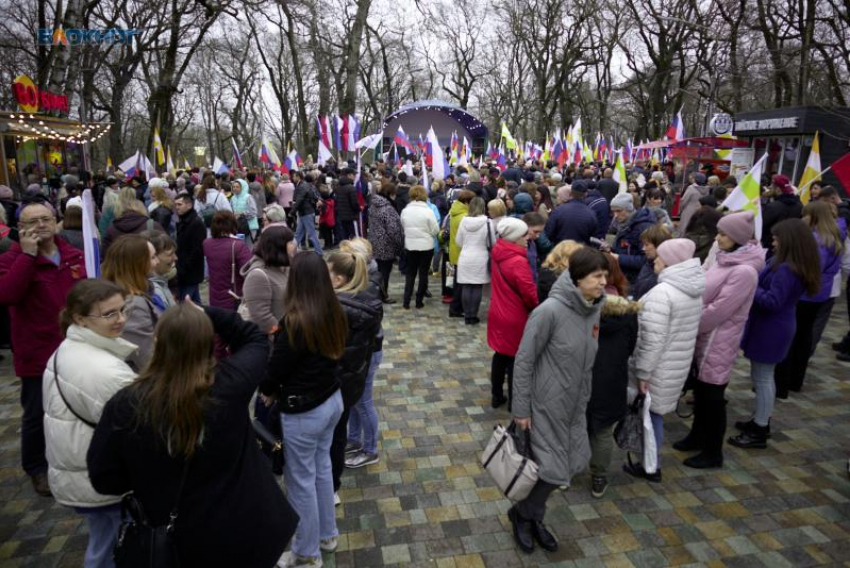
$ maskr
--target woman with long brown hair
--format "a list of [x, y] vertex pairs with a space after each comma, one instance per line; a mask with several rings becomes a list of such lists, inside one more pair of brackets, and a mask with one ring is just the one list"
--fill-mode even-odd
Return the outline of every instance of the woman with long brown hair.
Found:
[[776, 366], [775, 379], [777, 387], [776, 398], [786, 399], [790, 391], [799, 392], [802, 388], [810, 358], [813, 353], [814, 330], [815, 322], [820, 318], [828, 318], [835, 300], [830, 298], [835, 277], [841, 270], [841, 264], [847, 232], [846, 228], [840, 228], [836, 220], [837, 214], [832, 205], [823, 201], [811, 201], [803, 208], [803, 221], [808, 224], [817, 243], [820, 263], [820, 290], [815, 294], [806, 294], [801, 297], [796, 309], [796, 329], [792, 343], [787, 356]]
[[118, 238], [110, 248], [102, 267], [102, 277], [117, 284], [127, 292], [128, 298], [127, 320], [121, 337], [138, 346], [137, 350], [127, 359], [137, 372], [142, 370], [150, 358], [153, 351], [153, 332], [158, 319], [156, 307], [152, 299], [151, 287], [148, 277], [154, 270], [158, 262], [155, 247], [142, 235], [127, 235]]
[[284, 299], [284, 313], [268, 367], [268, 376], [259, 389], [265, 397], [273, 395], [278, 398], [285, 441], [284, 445], [285, 457], [284, 477], [289, 499], [301, 518], [292, 548], [281, 561], [283, 566], [321, 565], [321, 550], [333, 552], [339, 543], [334, 510], [334, 495], [330, 451], [334, 430], [343, 412], [343, 400], [340, 391], [340, 382], [335, 371], [345, 351], [348, 329], [345, 314], [334, 291], [328, 269], [323, 259], [312, 252], [300, 252], [293, 257]]
[[775, 403], [776, 387], [774, 376], [775, 367], [788, 353], [795, 335], [797, 302], [804, 294], [817, 295], [821, 285], [821, 271], [817, 242], [809, 226], [801, 219], [787, 219], [774, 225], [771, 230], [774, 254], [759, 275], [758, 283], [741, 344], [745, 357], [751, 361], [751, 375], [756, 397], [752, 420], [736, 422], [735, 426], [742, 433], [727, 440], [730, 444], [743, 448], [766, 448], [770, 430], [770, 420]]
[[[266, 369], [269, 347], [267, 337], [252, 323], [243, 321], [235, 313], [212, 307], [202, 309], [188, 301], [167, 310], [157, 324], [154, 351], [149, 364], [135, 382], [118, 392], [105, 407], [88, 452], [89, 475], [95, 490], [105, 495], [122, 495], [131, 491], [152, 526], [172, 525], [177, 554], [183, 566], [246, 566], [265, 568], [274, 565], [294, 532], [297, 518], [280, 490], [254, 437], [247, 406]], [[215, 332], [230, 345], [231, 357], [216, 364], [213, 354], [213, 339]]]

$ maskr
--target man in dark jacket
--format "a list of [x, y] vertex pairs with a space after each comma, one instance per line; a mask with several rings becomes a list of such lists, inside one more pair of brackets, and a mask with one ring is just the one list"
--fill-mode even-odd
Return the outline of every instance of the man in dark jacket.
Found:
[[197, 304], [201, 304], [199, 286], [204, 280], [204, 265], [203, 242], [207, 236], [206, 226], [194, 208], [194, 201], [188, 193], [181, 193], [175, 200], [175, 208], [179, 219], [176, 230], [177, 254], [176, 266], [179, 294], [179, 301], [183, 301], [187, 295]]
[[496, 182], [500, 174], [499, 168], [491, 168], [488, 173], [483, 179], [483, 186], [484, 198], [487, 204], [492, 200], [497, 198], [498, 194], [498, 189]]
[[507, 181], [513, 181], [519, 185], [524, 181], [524, 178], [522, 170], [515, 162], [511, 162], [509, 167], [502, 173], [502, 177]]
[[573, 184], [585, 184], [588, 189], [584, 202], [589, 207], [596, 217], [597, 223], [597, 230], [594, 236], [599, 239], [604, 240], [606, 236], [608, 227], [610, 226], [610, 212], [609, 201], [596, 188], [596, 181], [578, 181]]
[[573, 240], [582, 244], [590, 245], [590, 238], [596, 235], [598, 229], [596, 216], [584, 202], [587, 190], [586, 183], [576, 182], [571, 186], [571, 198], [565, 203], [556, 207], [550, 215], [545, 228], [545, 232], [550, 241], [555, 245], [565, 240]]
[[784, 220], [794, 218], [801, 218], [803, 206], [798, 196], [794, 194], [789, 178], [783, 175], [773, 175], [772, 186], [775, 198], [763, 208], [763, 227], [761, 241], [763, 247], [769, 251], [768, 256], [773, 255], [771, 230], [774, 225]]
[[21, 459], [23, 469], [30, 478], [35, 491], [42, 496], [51, 496], [47, 476], [48, 464], [45, 453], [42, 378], [48, 359], [63, 340], [57, 321], [71, 287], [86, 276], [84, 254], [56, 235], [56, 220], [54, 210], [45, 204], [33, 203], [24, 206], [20, 213], [20, 242], [12, 244], [10, 249], [0, 257], [0, 304], [8, 306], [11, 323], [11, 336], [14, 347], [14, 373], [21, 378], [20, 402], [23, 409], [21, 424]]
[[396, 196], [394, 200], [394, 204], [397, 211], [400, 214], [410, 201], [409, 197], [409, 193], [411, 186], [408, 182], [408, 178], [407, 173], [402, 171], [398, 175], [398, 183], [396, 186]]
[[641, 268], [645, 261], [645, 255], [641, 235], [645, 230], [657, 222], [654, 212], [645, 207], [637, 211], [634, 210], [634, 202], [630, 193], [619, 194], [612, 200], [611, 209], [618, 228], [612, 249], [612, 253], [618, 258], [621, 268], [630, 283], [634, 283]]
[[609, 204], [619, 191], [619, 183], [613, 179], [613, 170], [610, 168], [605, 168], [603, 175], [603, 179], [598, 182], [597, 187], [598, 192], [606, 199], [608, 204]]
[[301, 171], [295, 171], [292, 176], [295, 187], [293, 208], [297, 215], [297, 225], [295, 235], [296, 242], [300, 248], [305, 235], [312, 244], [315, 252], [321, 256], [323, 252], [316, 230], [315, 217], [319, 200], [318, 192], [313, 183], [313, 178], [309, 175], [305, 176]]
[[353, 173], [350, 169], [345, 169], [340, 179], [338, 188], [336, 191], [336, 199], [335, 208], [337, 221], [341, 224], [342, 234], [342, 239], [350, 239], [356, 237], [355, 224], [359, 217], [360, 209], [356, 190], [354, 186], [352, 177]]

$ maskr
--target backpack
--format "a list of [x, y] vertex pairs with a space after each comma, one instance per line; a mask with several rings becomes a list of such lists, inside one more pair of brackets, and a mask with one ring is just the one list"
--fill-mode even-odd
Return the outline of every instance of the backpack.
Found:
[[202, 216], [204, 223], [207, 228], [210, 228], [212, 220], [217, 210], [215, 204], [216, 206], [217, 201], [221, 194], [217, 193], [215, 200], [211, 203], [204, 203], [202, 211]]

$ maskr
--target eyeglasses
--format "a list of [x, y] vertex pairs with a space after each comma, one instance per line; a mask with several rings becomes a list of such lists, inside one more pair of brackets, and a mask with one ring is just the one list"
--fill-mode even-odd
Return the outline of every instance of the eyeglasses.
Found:
[[121, 316], [125, 319], [129, 318], [133, 311], [133, 306], [128, 304], [117, 310], [114, 310], [102, 315], [96, 315], [92, 314], [85, 317], [97, 318], [102, 319], [108, 322], [116, 322]]
[[55, 217], [40, 217], [31, 219], [27, 221], [20, 221], [19, 224], [25, 227], [33, 227], [42, 224], [48, 225], [53, 222], [55, 222]]

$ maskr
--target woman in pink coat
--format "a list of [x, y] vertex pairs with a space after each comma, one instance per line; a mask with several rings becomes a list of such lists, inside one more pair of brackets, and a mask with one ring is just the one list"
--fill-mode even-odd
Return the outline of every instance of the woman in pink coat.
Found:
[[[510, 412], [514, 361], [529, 314], [538, 304], [537, 290], [526, 255], [528, 227], [523, 221], [515, 218], [504, 218], [499, 225], [499, 238], [493, 248], [491, 255], [491, 299], [489, 308], [487, 334], [488, 344], [494, 351], [491, 369], [492, 407], [496, 408], [507, 402]], [[508, 384], [508, 399], [504, 395], [503, 386], [506, 376]]]
[[698, 375], [695, 387], [694, 418], [692, 428], [687, 437], [674, 444], [674, 448], [680, 451], [700, 451], [700, 453], [684, 460], [684, 465], [699, 469], [723, 466], [722, 446], [726, 427], [726, 413], [724, 396], [732, 368], [737, 356], [741, 339], [758, 282], [758, 276], [765, 264], [765, 251], [754, 238], [754, 218], [752, 212], [746, 211], [725, 216], [718, 223], [716, 241], [718, 249], [715, 263], [706, 270], [706, 285], [695, 352]]

